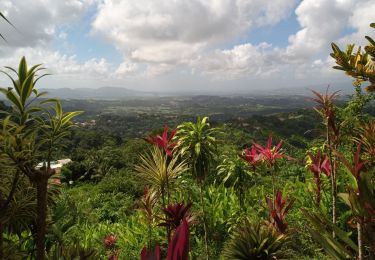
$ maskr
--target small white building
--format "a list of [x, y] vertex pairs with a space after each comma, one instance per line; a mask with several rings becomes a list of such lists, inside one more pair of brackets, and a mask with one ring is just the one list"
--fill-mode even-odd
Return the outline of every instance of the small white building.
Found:
[[[68, 158], [64, 159], [62, 159], [55, 161], [51, 161], [50, 167], [52, 168], [50, 169], [55, 169], [55, 170], [58, 175], [61, 171], [62, 166], [63, 166], [71, 162], [72, 162], [72, 160]], [[36, 169], [39, 169], [43, 167], [46, 163], [47, 162], [40, 162], [36, 167]]]

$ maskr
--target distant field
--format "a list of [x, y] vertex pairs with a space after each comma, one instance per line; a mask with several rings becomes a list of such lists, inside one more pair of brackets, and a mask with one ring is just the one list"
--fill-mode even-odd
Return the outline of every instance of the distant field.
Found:
[[280, 97], [276, 96], [260, 97], [230, 97], [208, 96], [196, 96], [192, 97], [170, 97], [116, 101], [86, 100], [63, 100], [65, 109], [70, 110], [82, 110], [87, 112], [80, 118], [87, 119], [106, 114], [114, 114], [124, 116], [135, 116], [147, 114], [153, 114], [175, 116], [208, 115], [212, 116], [217, 120], [226, 119], [234, 117], [245, 117], [254, 114], [270, 114], [270, 113], [291, 111], [296, 109], [309, 108], [314, 105], [308, 97], [300, 96]]

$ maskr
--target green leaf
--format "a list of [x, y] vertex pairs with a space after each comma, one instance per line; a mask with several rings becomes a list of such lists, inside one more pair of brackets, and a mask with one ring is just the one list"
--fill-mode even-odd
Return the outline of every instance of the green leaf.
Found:
[[13, 79], [11, 75], [4, 71], [0, 71], [7, 76], [7, 77], [11, 79], [12, 82], [14, 87], [19, 95], [20, 92], [19, 89], [19, 85], [16, 80]]
[[40, 102], [40, 104], [44, 104], [53, 103], [59, 102], [59, 100], [55, 98], [50, 98], [45, 100], [44, 100]]
[[77, 116], [83, 113], [83, 111], [76, 111], [74, 112], [70, 112], [65, 115], [62, 119], [61, 122], [62, 120], [62, 125], [64, 125], [68, 123], [72, 118]]
[[23, 111], [23, 109], [24, 109], [20, 100], [18, 97], [18, 96], [15, 95], [13, 91], [8, 91], [6, 95], [7, 97], [12, 103], [14, 105], [20, 110], [18, 111]]
[[200, 155], [201, 147], [201, 143], [196, 143], [194, 149], [195, 149], [195, 153], [198, 157]]
[[27, 76], [27, 65], [25, 57], [23, 56], [20, 62], [18, 72], [18, 73], [19, 78], [21, 85], [26, 78]]
[[14, 27], [14, 25], [5, 17], [3, 13], [0, 12], [0, 17], [6, 21], [6, 22]]
[[23, 104], [25, 104], [27, 99], [28, 99], [32, 92], [33, 88], [34, 73], [29, 73], [26, 78], [23, 82], [21, 88], [21, 95], [22, 100], [21, 100]]
[[[35, 82], [34, 80], [34, 85], [42, 78], [49, 75], [53, 75], [51, 74], [48, 73], [44, 74], [36, 78]], [[45, 93], [47, 93], [46, 91]]]

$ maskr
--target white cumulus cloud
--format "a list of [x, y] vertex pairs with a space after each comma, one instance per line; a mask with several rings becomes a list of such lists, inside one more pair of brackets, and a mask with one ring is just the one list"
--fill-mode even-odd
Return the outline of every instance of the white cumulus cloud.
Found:
[[252, 28], [275, 24], [286, 17], [292, 12], [296, 1], [292, 0], [261, 1], [237, 0], [176, 0], [172, 1], [168, 0], [151, 1], [147, 0], [132, 0], [126, 1], [106, 0], [98, 7], [98, 13], [92, 25], [92, 33], [103, 37], [116, 46], [124, 55], [125, 59], [129, 59], [135, 62], [151, 64], [154, 69], [159, 63], [164, 71], [169, 71], [168, 67], [175, 65], [190, 65], [200, 58], [201, 54], [216, 48], [220, 44], [229, 42]]

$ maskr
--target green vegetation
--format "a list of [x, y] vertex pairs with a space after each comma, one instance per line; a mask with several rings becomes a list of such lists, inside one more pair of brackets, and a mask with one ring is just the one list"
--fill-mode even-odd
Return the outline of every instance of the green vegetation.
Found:
[[[250, 98], [234, 98], [206, 97], [170, 99], [168, 108], [150, 110], [153, 104], [166, 99], [144, 100], [143, 109], [128, 109], [140, 106], [137, 102], [124, 108], [116, 101], [86, 101], [79, 105], [77, 100], [61, 102], [70, 112], [63, 112], [61, 103], [55, 99], [45, 99], [44, 94], [37, 91], [36, 82], [45, 75], [40, 65], [28, 68], [25, 57], [21, 59], [18, 70], [7, 67], [12, 87], [0, 89], [7, 99], [2, 104], [0, 147], [0, 258], [11, 259], [261, 259], [373, 259], [375, 254], [375, 167], [375, 129], [373, 83], [374, 41], [368, 37], [370, 45], [365, 48], [366, 53], [352, 54], [353, 45], [344, 53], [333, 43], [333, 55], [342, 71], [355, 78], [355, 94], [345, 100], [337, 100], [337, 93], [315, 93], [310, 102], [301, 107], [302, 97], [292, 109], [291, 104], [295, 97], [283, 100], [278, 98], [260, 100], [256, 109], [249, 112], [255, 101]], [[68, 157], [73, 161], [61, 167], [61, 171], [53, 168], [51, 162]], [[87, 110], [88, 103], [106, 111], [98, 115], [95, 108], [82, 115], [74, 110]], [[361, 84], [369, 81], [367, 92], [362, 91]], [[219, 99], [222, 107], [215, 108]], [[261, 108], [263, 113], [252, 114]]]

